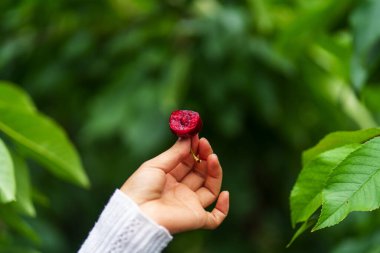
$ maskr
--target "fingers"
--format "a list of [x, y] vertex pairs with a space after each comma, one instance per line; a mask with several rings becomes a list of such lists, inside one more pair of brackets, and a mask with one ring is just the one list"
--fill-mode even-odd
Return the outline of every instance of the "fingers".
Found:
[[207, 140], [208, 139], [202, 138], [199, 142], [199, 156], [201, 157], [202, 161], [201, 163], [197, 163], [195, 169], [190, 172], [182, 179], [181, 183], [185, 184], [187, 186], [192, 190], [195, 191], [201, 187], [204, 183], [207, 176], [210, 165], [210, 161], [209, 160], [210, 156], [213, 152], [211, 146]]
[[[193, 168], [194, 164], [195, 163], [193, 158], [190, 154], [190, 149], [186, 152], [188, 152], [188, 156], [179, 163], [170, 173], [177, 181], [181, 181]], [[192, 139], [191, 141], [192, 145], [192, 150], [196, 153], [200, 144], [199, 136], [195, 135]]]
[[208, 229], [214, 229], [216, 228], [223, 222], [227, 215], [229, 210], [229, 192], [227, 191], [223, 191], [219, 196], [215, 207], [211, 212], [207, 212], [206, 215], [207, 215], [205, 224], [204, 224], [203, 228]]
[[170, 172], [172, 170], [177, 166], [189, 156], [190, 145], [191, 141], [190, 138], [179, 138], [173, 146], [166, 151], [148, 161], [143, 164], [144, 168], [146, 166], [159, 168], [161, 169], [166, 173]]
[[206, 138], [201, 138], [199, 145], [198, 153], [201, 160], [207, 160], [208, 156], [213, 153], [212, 147], [211, 146], [209, 142]]
[[203, 187], [199, 188], [196, 192], [203, 207], [207, 207], [208, 206], [215, 201], [217, 197], [219, 194], [221, 188], [222, 180], [223, 175], [221, 166], [218, 159], [217, 155], [213, 154], [211, 155], [210, 155], [207, 161], [208, 163], [207, 177], [206, 178]]
[[[176, 178], [179, 182], [183, 180], [185, 176], [186, 176], [193, 170], [195, 163], [194, 159], [190, 154], [187, 158], [174, 169], [170, 172], [171, 175]], [[193, 137], [192, 144], [192, 148], [195, 153], [202, 152], [202, 155], [205, 156], [205, 151], [213, 152], [212, 151], [211, 147], [208, 141], [204, 138], [199, 139], [198, 135], [197, 135]], [[206, 165], [205, 161], [201, 162], [202, 163], [195, 165], [198, 167], [202, 170]], [[204, 160], [206, 160], [207, 156], [206, 157]]]

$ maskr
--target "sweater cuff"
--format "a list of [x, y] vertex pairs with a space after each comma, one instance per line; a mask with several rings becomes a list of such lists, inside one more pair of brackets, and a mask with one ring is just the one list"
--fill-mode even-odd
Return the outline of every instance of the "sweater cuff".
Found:
[[156, 253], [162, 251], [172, 239], [172, 237], [167, 230], [143, 214], [141, 212], [137, 204], [121, 191], [117, 189], [106, 206], [97, 222], [79, 251], [79, 253], [96, 252], [106, 252], [115, 253], [128, 252], [135, 253], [139, 252]]

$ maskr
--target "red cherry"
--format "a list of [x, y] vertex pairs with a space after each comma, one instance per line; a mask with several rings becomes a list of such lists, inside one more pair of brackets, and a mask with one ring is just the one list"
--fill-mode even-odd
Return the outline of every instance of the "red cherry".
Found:
[[202, 126], [202, 121], [198, 112], [193, 111], [189, 110], [176, 110], [171, 113], [169, 121], [169, 124], [171, 131], [179, 137], [184, 137], [182, 138], [190, 137], [195, 135], [201, 130]]

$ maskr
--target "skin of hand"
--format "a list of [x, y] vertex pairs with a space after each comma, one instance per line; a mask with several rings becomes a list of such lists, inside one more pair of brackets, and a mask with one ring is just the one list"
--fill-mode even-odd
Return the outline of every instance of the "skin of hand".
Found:
[[[229, 192], [226, 191], [220, 192], [222, 180], [222, 169], [217, 156], [213, 152], [208, 140], [204, 138], [199, 139], [198, 135], [191, 138], [178, 139], [176, 143], [170, 148], [156, 157], [143, 163], [123, 185], [120, 190], [128, 195], [131, 199], [135, 201], [144, 214], [165, 228], [172, 234], [201, 228], [208, 229], [215, 229], [221, 224], [228, 214], [229, 206]], [[202, 162], [197, 164], [190, 153], [190, 148], [191, 144], [194, 152], [199, 154]], [[216, 201], [215, 208], [210, 212], [204, 209]]]

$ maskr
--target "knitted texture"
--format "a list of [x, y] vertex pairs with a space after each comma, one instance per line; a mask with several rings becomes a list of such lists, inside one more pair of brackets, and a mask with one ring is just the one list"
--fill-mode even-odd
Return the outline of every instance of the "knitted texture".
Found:
[[142, 214], [138, 206], [125, 194], [119, 190], [116, 190], [101, 214], [94, 227], [78, 252], [81, 253], [122, 253], [126, 252], [131, 253], [157, 253], [162, 251], [173, 238], [165, 228], [157, 224], [149, 218]]

